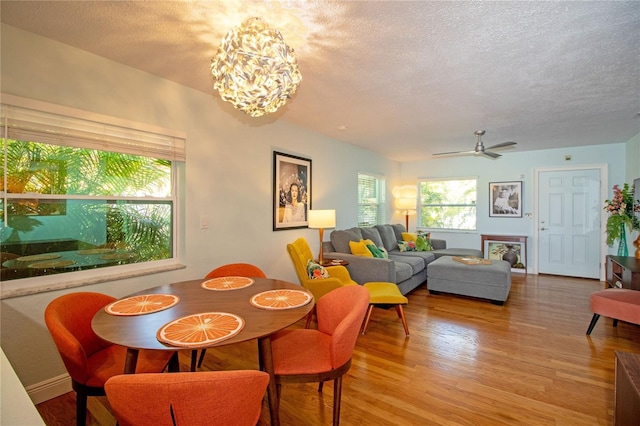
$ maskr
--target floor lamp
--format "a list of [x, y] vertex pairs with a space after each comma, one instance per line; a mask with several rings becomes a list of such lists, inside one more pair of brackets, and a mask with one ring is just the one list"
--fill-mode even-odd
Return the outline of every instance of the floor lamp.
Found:
[[409, 232], [409, 215], [416, 215], [416, 198], [395, 198], [395, 205], [396, 209], [400, 211], [401, 213], [405, 215], [406, 225], [406, 231]]
[[336, 224], [335, 214], [335, 210], [309, 210], [308, 223], [308, 227], [312, 229], [319, 229], [319, 239], [320, 243], [319, 256], [318, 260], [321, 265], [324, 262], [323, 255], [323, 233], [325, 228], [335, 228]]
[[405, 215], [406, 225], [406, 231], [409, 232], [409, 215], [416, 215], [417, 193], [417, 187], [413, 185], [406, 185], [394, 187], [392, 193], [395, 200], [395, 207], [401, 214]]

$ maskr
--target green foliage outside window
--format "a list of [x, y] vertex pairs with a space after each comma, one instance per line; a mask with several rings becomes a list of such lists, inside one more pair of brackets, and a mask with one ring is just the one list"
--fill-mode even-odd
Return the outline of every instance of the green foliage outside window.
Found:
[[476, 230], [476, 179], [452, 179], [450, 180], [425, 180], [419, 182], [419, 220], [418, 227], [437, 229]]

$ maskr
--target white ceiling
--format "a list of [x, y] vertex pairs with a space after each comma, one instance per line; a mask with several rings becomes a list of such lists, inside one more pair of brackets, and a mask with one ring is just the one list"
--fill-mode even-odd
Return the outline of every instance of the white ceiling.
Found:
[[[96, 1], [0, 1], [2, 22], [105, 57], [212, 95], [212, 102], [219, 102], [231, 117], [260, 126], [281, 119], [342, 141], [367, 148], [398, 161], [423, 160], [440, 151], [472, 150], [476, 141], [474, 130], [486, 129], [483, 141], [487, 146], [506, 141], [517, 141], [516, 147], [502, 150], [502, 154], [529, 150], [625, 142], [640, 132], [640, 1], [515, 1], [511, 2], [395, 1]], [[223, 35], [248, 17], [259, 16], [280, 30], [286, 42], [295, 49], [303, 80], [294, 98], [276, 114], [254, 119], [222, 103], [213, 91], [209, 66]]]

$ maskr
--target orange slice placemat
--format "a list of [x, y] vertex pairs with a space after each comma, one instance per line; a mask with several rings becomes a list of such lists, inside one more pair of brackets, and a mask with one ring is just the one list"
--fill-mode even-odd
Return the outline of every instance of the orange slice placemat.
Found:
[[312, 295], [304, 291], [284, 289], [280, 289], [278, 290], [272, 290], [263, 292], [255, 295], [250, 299], [250, 303], [258, 308], [274, 310], [291, 309], [303, 306], [310, 302], [312, 299]]
[[233, 290], [248, 287], [254, 283], [253, 279], [247, 277], [233, 276], [227, 277], [222, 277], [210, 279], [206, 281], [201, 284], [202, 288], [209, 290], [218, 290], [216, 291]]
[[243, 329], [245, 322], [241, 317], [233, 314], [221, 312], [210, 312], [206, 313], [195, 314], [183, 317], [170, 322], [159, 329], [157, 333], [157, 338], [160, 342], [179, 347], [206, 347], [230, 338], [237, 334]]
[[169, 308], [175, 305], [179, 302], [179, 297], [174, 295], [166, 294], [150, 294], [144, 295], [133, 296], [113, 302], [105, 307], [105, 311], [109, 314], [119, 316], [131, 316], [142, 315], [161, 311]]

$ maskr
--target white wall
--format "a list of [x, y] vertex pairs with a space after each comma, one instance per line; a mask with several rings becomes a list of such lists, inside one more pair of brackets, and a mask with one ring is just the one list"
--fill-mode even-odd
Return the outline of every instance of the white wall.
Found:
[[[315, 134], [273, 118], [250, 119], [222, 102], [213, 93], [205, 94], [3, 24], [1, 42], [2, 92], [182, 131], [187, 133], [187, 158], [184, 173], [184, 211], [180, 213], [180, 259], [187, 269], [133, 279], [114, 281], [66, 291], [56, 291], [2, 300], [0, 335], [2, 347], [25, 386], [40, 384], [65, 372], [43, 322], [43, 310], [53, 298], [70, 291], [98, 291], [118, 297], [164, 283], [202, 277], [212, 268], [224, 263], [242, 261], [256, 264], [272, 277], [298, 282], [285, 246], [298, 237], [306, 237], [315, 253], [318, 249], [318, 231], [309, 229], [272, 231], [272, 203], [273, 149], [312, 159], [312, 208], [336, 208], [338, 229], [355, 226], [357, 222], [357, 171], [385, 175], [391, 183], [398, 179], [400, 165], [368, 151]], [[200, 230], [200, 215], [209, 215], [209, 229]], [[202, 69], [192, 71], [207, 73], [208, 65], [204, 61]]]
[[[525, 217], [525, 213], [533, 213], [534, 203], [534, 169], [549, 167], [573, 167], [585, 165], [608, 165], [608, 174], [602, 184], [609, 188], [607, 193], [611, 196], [613, 183], [623, 183], [625, 178], [625, 143], [584, 147], [509, 153], [505, 151], [500, 159], [492, 160], [487, 158], [471, 156], [462, 156], [411, 163], [404, 163], [401, 167], [401, 181], [416, 180], [420, 178], [437, 177], [459, 177], [478, 176], [477, 210], [478, 214], [477, 232], [432, 232], [433, 237], [446, 239], [449, 247], [469, 247], [480, 248], [480, 234], [528, 235], [527, 249], [528, 267], [531, 268], [534, 245], [532, 239], [535, 232], [533, 220]], [[523, 181], [523, 218], [503, 218], [489, 217], [489, 182]], [[410, 218], [410, 228], [415, 227], [416, 215]], [[567, 155], [572, 156], [570, 161], [564, 160]]]

